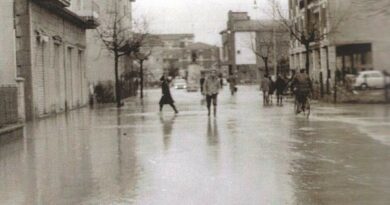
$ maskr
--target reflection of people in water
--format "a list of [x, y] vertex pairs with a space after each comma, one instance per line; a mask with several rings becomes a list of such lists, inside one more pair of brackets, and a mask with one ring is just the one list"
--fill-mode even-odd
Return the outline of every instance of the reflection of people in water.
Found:
[[210, 118], [208, 121], [207, 136], [209, 146], [210, 145], [217, 145], [219, 141], [219, 136], [217, 123], [216, 119], [215, 121], [214, 119], [212, 124]]
[[176, 115], [174, 115], [168, 119], [164, 119], [164, 117], [162, 116], [160, 116], [160, 121], [162, 125], [163, 133], [163, 138], [164, 148], [167, 149], [169, 148], [171, 140], [172, 130], [173, 125], [176, 117]]

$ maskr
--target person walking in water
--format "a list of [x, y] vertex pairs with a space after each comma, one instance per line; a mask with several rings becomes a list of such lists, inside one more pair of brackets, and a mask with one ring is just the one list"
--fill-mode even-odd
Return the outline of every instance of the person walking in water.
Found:
[[217, 106], [217, 98], [220, 88], [221, 88], [219, 79], [218, 78], [215, 70], [212, 70], [210, 74], [205, 81], [203, 91], [204, 89], [204, 94], [206, 95], [206, 99], [208, 112], [208, 116], [210, 116], [211, 112], [211, 103], [213, 103], [213, 106], [214, 116], [216, 116]]
[[285, 89], [287, 85], [286, 82], [283, 77], [279, 74], [275, 83], [276, 94], [277, 98], [277, 105], [282, 106], [283, 104], [283, 94]]
[[263, 93], [263, 103], [264, 105], [268, 105], [270, 102], [269, 96], [270, 86], [271, 83], [269, 78], [268, 75], [264, 75], [264, 77], [261, 82], [261, 89]]
[[162, 92], [162, 96], [159, 103], [160, 107], [160, 112], [162, 112], [163, 106], [166, 104], [170, 105], [172, 107], [176, 114], [178, 114], [178, 110], [176, 108], [174, 104], [174, 101], [171, 95], [169, 85], [170, 81], [166, 75], [165, 73], [160, 79], [161, 83]]

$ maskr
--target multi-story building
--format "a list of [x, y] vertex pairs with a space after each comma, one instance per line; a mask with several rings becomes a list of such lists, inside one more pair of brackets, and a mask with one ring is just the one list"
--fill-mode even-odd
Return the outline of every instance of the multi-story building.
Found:
[[220, 64], [220, 54], [219, 47], [199, 42], [194, 42], [194, 34], [156, 34], [148, 37], [148, 45], [152, 51], [152, 53], [145, 65], [151, 80], [158, 80], [164, 71], [164, 70], [172, 73], [170, 74], [178, 75], [184, 78], [186, 76], [188, 65], [192, 63], [192, 55], [196, 53], [196, 63], [206, 69], [215, 68], [219, 68]]
[[329, 80], [334, 77], [337, 70], [344, 75], [350, 73], [355, 75], [358, 71], [375, 69], [390, 71], [390, 62], [388, 59], [390, 52], [390, 44], [388, 35], [390, 26], [390, 16], [387, 11], [388, 9], [388, 0], [382, 0], [374, 1], [358, 0], [289, 0], [289, 10], [290, 20], [295, 23], [294, 27], [296, 31], [306, 32], [310, 29], [317, 31], [318, 40], [310, 43], [309, 51], [295, 38], [291, 37], [290, 62], [290, 67], [293, 69], [305, 68], [306, 56], [306, 52], [308, 52], [309, 60], [310, 74], [315, 81], [319, 83], [321, 75], [326, 83], [333, 82]]
[[185, 72], [188, 67], [188, 65], [192, 63], [192, 55], [196, 53], [196, 63], [198, 64], [205, 69], [219, 69], [220, 67], [220, 49], [218, 46], [210, 45], [205, 43], [199, 42], [189, 44], [186, 48], [184, 57], [182, 60], [182, 65]]
[[161, 76], [165, 70], [170, 70], [171, 74], [175, 73], [177, 75], [181, 73], [180, 70], [184, 70], [183, 63], [185, 57], [186, 47], [194, 42], [194, 34], [154, 34], [149, 36], [148, 37], [146, 45], [148, 48], [149, 46], [152, 51], [151, 55], [145, 63], [146, 74], [150, 76], [149, 80], [158, 80]]
[[[86, 59], [87, 63], [87, 75], [89, 83], [95, 83], [103, 81], [115, 81], [114, 66], [114, 55], [106, 48], [101, 39], [98, 32], [95, 30], [87, 30], [86, 38], [87, 44], [87, 55]], [[99, 11], [100, 30], [106, 30], [110, 27], [112, 28], [114, 24], [114, 18], [116, 14], [119, 20], [120, 19], [118, 27], [120, 30], [121, 39], [131, 38], [132, 32], [132, 3], [136, 0], [93, 0], [92, 9], [87, 11], [91, 13], [97, 13], [94, 11]], [[132, 58], [127, 55], [120, 58], [119, 67], [119, 74], [132, 69]]]
[[17, 75], [25, 79], [25, 107], [27, 119], [44, 116], [53, 113], [57, 113], [80, 107], [86, 104], [88, 99], [88, 91], [87, 87], [85, 54], [86, 50], [86, 30], [95, 28], [99, 25], [95, 16], [88, 12], [82, 12], [91, 0], [15, 0], [15, 19], [16, 53]]
[[[268, 48], [268, 52], [265, 54], [268, 60], [269, 73], [275, 73], [274, 66], [274, 58], [276, 57], [278, 63], [279, 63], [288, 56], [289, 41], [288, 30], [283, 28], [278, 24], [271, 21], [263, 20], [251, 20], [247, 12], [237, 12], [229, 11], [228, 15], [227, 28], [220, 33], [222, 38], [222, 64], [226, 68], [227, 67], [229, 75], [236, 73], [241, 81], [246, 82], [255, 82], [260, 79], [265, 71], [265, 64], [263, 60], [259, 55], [264, 49], [265, 44], [272, 45]], [[275, 46], [273, 43], [273, 35], [275, 35]], [[273, 51], [275, 47], [276, 56]]]

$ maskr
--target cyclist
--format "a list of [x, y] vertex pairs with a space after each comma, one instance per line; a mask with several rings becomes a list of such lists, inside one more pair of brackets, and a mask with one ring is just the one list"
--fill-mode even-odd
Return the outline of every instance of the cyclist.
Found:
[[299, 74], [297, 74], [293, 80], [292, 84], [295, 91], [295, 97], [300, 107], [297, 108], [297, 113], [299, 113], [303, 111], [305, 111], [307, 100], [310, 95], [312, 91], [312, 83], [310, 79], [310, 78], [305, 71], [305, 69], [301, 69]]

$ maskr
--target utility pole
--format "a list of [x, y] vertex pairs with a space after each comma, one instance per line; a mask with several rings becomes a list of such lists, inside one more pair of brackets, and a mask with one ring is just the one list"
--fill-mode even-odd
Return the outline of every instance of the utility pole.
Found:
[[272, 27], [273, 43], [273, 63], [274, 75], [277, 76], [277, 59], [276, 42], [276, 27], [275, 29], [276, 21], [275, 23], [276, 19], [275, 17], [276, 13], [276, 9], [275, 0], [273, 0], [272, 3], [273, 16]]

